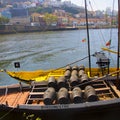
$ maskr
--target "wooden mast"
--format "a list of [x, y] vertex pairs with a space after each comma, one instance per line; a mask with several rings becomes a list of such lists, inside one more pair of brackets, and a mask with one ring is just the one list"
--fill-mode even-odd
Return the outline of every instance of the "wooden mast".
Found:
[[87, 37], [88, 45], [88, 51], [89, 63], [89, 67], [90, 77], [91, 75], [91, 59], [90, 50], [90, 46], [89, 33], [88, 20], [87, 8], [87, 4], [86, 0], [85, 1], [85, 8], [86, 20], [87, 33]]
[[[119, 63], [120, 59], [119, 61], [120, 57], [119, 53], [120, 51], [120, 0], [118, 0], [118, 49], [117, 53], [118, 51], [117, 58], [117, 70], [119, 70]], [[117, 75], [117, 79], [116, 83], [117, 85], [116, 84], [117, 88], [118, 89], [120, 90], [120, 84], [119, 75], [119, 71]]]

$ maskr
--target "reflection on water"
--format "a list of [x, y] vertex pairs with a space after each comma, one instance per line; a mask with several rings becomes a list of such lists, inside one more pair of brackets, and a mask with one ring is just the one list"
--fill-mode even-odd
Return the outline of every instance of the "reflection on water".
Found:
[[[32, 33], [28, 33], [5, 35], [1, 35], [0, 38], [0, 69], [16, 70], [14, 67], [14, 62], [18, 61], [22, 64], [20, 70], [30, 70], [43, 69], [56, 68], [67, 65], [68, 64], [77, 60], [79, 60], [87, 56], [88, 56], [87, 51], [87, 42], [82, 42], [82, 39], [87, 38], [86, 31], [87, 30], [75, 30], [71, 31], [66, 31], [48, 32]], [[92, 54], [97, 51], [101, 51], [101, 47], [105, 45], [105, 41], [103, 39], [100, 35], [101, 31], [102, 31], [105, 40], [108, 41], [110, 38], [110, 31], [111, 30], [107, 29], [100, 30], [92, 29], [94, 30], [90, 30], [90, 36], [91, 54]], [[13, 83], [14, 83], [18, 82], [4, 73], [0, 73], [0, 85], [5, 85]], [[114, 46], [114, 49], [116, 49], [116, 45], [115, 39], [117, 39], [117, 29], [113, 29], [113, 37], [114, 41], [112, 41], [112, 45]], [[79, 62], [78, 64], [84, 64], [87, 68], [88, 66], [88, 59]], [[93, 56], [92, 58], [92, 62], [96, 60]], [[92, 66], [96, 66], [96, 64], [92, 63]], [[117, 57], [113, 55], [114, 60]]]

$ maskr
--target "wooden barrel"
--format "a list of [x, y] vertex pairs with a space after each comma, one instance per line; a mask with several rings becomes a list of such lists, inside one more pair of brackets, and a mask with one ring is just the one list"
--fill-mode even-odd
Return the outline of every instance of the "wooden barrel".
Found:
[[74, 66], [73, 65], [72, 70], [78, 70], [78, 66]]
[[66, 66], [65, 70], [66, 68], [66, 71], [69, 70], [71, 71], [72, 67], [70, 66]]
[[86, 66], [82, 65], [80, 67], [79, 65], [79, 70], [84, 70], [85, 72], [85, 67]]
[[66, 80], [64, 76], [60, 76], [57, 81], [58, 89], [63, 88], [61, 87], [66, 87]]
[[72, 95], [73, 103], [81, 103], [82, 101], [82, 91], [79, 87], [75, 87], [72, 91]]
[[75, 75], [78, 76], [78, 71], [76, 70], [72, 70], [71, 76]]
[[66, 88], [62, 87], [58, 92], [57, 99], [58, 97], [58, 103], [61, 104], [67, 104], [69, 102], [68, 95], [68, 90]]
[[56, 93], [54, 88], [50, 87], [44, 92], [43, 98], [44, 104], [47, 105], [51, 105], [55, 99]]
[[87, 82], [88, 81], [88, 77], [87, 74], [82, 74], [81, 78], [80, 79], [81, 83]]
[[84, 73], [85, 75], [85, 71], [83, 70], [79, 70], [78, 76], [81, 77]]
[[56, 80], [54, 76], [50, 76], [52, 77], [49, 77], [48, 82], [48, 87], [51, 87], [56, 88], [57, 85]]
[[98, 99], [97, 95], [96, 94], [95, 89], [91, 86], [86, 86], [85, 89], [85, 96], [88, 102], [97, 101]]
[[76, 75], [72, 75], [70, 78], [70, 84], [72, 87], [78, 85], [79, 81], [78, 82], [78, 77]]
[[64, 76], [66, 76], [64, 77], [68, 79], [68, 77], [69, 79], [71, 75], [71, 71], [70, 70], [66, 70]]

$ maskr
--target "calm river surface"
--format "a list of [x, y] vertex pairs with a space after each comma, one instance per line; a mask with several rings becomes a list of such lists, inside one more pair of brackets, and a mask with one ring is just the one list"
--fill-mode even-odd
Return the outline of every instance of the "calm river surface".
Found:
[[[21, 70], [30, 70], [45, 69], [56, 68], [64, 66], [77, 60], [79, 60], [87, 56], [88, 56], [87, 51], [87, 42], [82, 42], [82, 39], [87, 38], [86, 31], [87, 30], [73, 30], [69, 31], [65, 31], [49, 32], [21, 33], [6, 35], [0, 35], [0, 69], [5, 69], [14, 71]], [[112, 35], [110, 35], [111, 31], [111, 29], [92, 29], [88, 32], [90, 32], [90, 42], [91, 54], [92, 54], [97, 51], [101, 51], [101, 47], [105, 46], [105, 41], [108, 41], [112, 36], [112, 41], [111, 45], [115, 51], [117, 47], [117, 29], [112, 29]], [[19, 81], [9, 77], [6, 73], [0, 72], [0, 85], [6, 85], [16, 83]], [[85, 61], [79, 61], [81, 62], [75, 64], [79, 64], [77, 65], [84, 64], [87, 68], [88, 66], [88, 59], [83, 60]], [[14, 68], [14, 62], [20, 62], [21, 66], [19, 69]], [[116, 55], [111, 54], [110, 56], [112, 56], [111, 59], [112, 64], [110, 65], [115, 65], [116, 63], [112, 61], [116, 59]], [[92, 61], [95, 63], [92, 63], [92, 67], [96, 67], [96, 58], [92, 57]], [[109, 55], [108, 52], [107, 55]]]

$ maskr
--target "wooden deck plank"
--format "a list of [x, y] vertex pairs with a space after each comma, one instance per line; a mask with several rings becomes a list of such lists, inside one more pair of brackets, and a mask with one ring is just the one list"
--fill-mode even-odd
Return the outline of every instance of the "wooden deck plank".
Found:
[[17, 95], [20, 93], [16, 93], [12, 94], [5, 95], [7, 96], [6, 99], [7, 102], [9, 106], [13, 106], [14, 103], [17, 97]]
[[30, 92], [30, 95], [43, 95], [45, 93], [43, 92]]
[[30, 98], [27, 100], [43, 100], [43, 98]]
[[19, 93], [14, 93], [3, 96], [0, 97], [1, 99], [0, 100], [0, 104], [6, 104], [6, 101], [8, 105], [11, 106], [15, 107], [16, 106], [19, 104], [25, 104], [26, 101], [29, 94], [29, 92], [17, 92]]
[[[29, 92], [25, 92], [23, 93], [22, 94], [22, 95], [18, 102], [18, 104], [25, 104], [26, 101], [29, 95]], [[21, 98], [22, 98], [22, 99], [21, 100]]]
[[116, 87], [110, 80], [109, 82], [110, 86], [115, 93], [116, 93], [119, 98], [120, 96], [120, 92]]
[[5, 94], [4, 96], [1, 96], [0, 99], [0, 103], [3, 104], [6, 98]]

